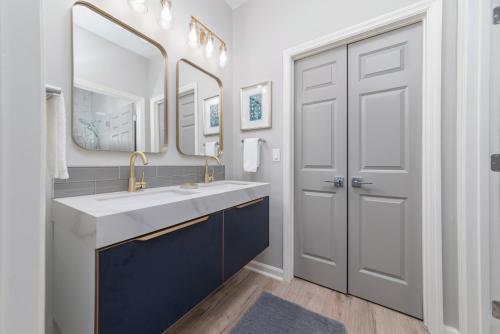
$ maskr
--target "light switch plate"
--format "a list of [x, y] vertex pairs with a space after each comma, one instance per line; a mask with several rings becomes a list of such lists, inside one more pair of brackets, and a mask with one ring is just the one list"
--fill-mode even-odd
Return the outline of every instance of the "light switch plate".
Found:
[[272, 161], [275, 162], [280, 162], [281, 160], [281, 153], [280, 149], [273, 149], [272, 152]]

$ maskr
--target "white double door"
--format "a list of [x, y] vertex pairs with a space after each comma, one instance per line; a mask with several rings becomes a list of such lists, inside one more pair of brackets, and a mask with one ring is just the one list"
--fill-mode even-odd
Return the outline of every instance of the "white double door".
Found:
[[295, 239], [294, 272], [296, 276], [339, 291], [360, 297], [419, 318], [423, 316], [422, 283], [421, 181], [422, 77], [422, 24], [416, 24], [299, 60], [295, 65]]

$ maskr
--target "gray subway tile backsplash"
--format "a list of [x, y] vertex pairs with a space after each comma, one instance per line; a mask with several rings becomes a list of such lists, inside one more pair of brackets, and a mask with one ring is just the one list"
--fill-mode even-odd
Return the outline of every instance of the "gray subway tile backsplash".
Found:
[[68, 197], [88, 195], [95, 194], [96, 192], [96, 181], [85, 181], [83, 182], [78, 182], [56, 183], [54, 185], [54, 198]]
[[96, 192], [97, 194], [113, 192], [126, 191], [128, 188], [128, 180], [107, 180], [103, 181], [96, 181]]
[[119, 167], [73, 167], [68, 169], [69, 179], [67, 180], [56, 180], [55, 183], [61, 183], [89, 181], [104, 180], [111, 180], [118, 179], [119, 175]]
[[[66, 180], [54, 179], [54, 197], [56, 198], [87, 195], [122, 191], [126, 191], [128, 187], [129, 166], [114, 166], [112, 167], [70, 167], [68, 170], [70, 179]], [[136, 178], [141, 179], [143, 170], [147, 188], [154, 188], [179, 185], [190, 182], [203, 182], [204, 170], [204, 166], [136, 166]], [[214, 169], [216, 180], [221, 180], [225, 179], [225, 166], [210, 166], [210, 172]]]
[[[136, 166], [136, 177], [138, 178], [142, 177], [142, 173], [144, 172], [144, 174], [145, 178], [154, 177], [158, 176], [157, 175], [157, 166]], [[119, 169], [119, 178], [122, 179], [128, 179], [130, 174], [130, 170], [129, 166], [120, 166]]]
[[183, 171], [185, 166], [161, 166], [157, 167], [157, 176], [164, 177], [173, 177], [180, 176], [184, 175], [184, 171]]

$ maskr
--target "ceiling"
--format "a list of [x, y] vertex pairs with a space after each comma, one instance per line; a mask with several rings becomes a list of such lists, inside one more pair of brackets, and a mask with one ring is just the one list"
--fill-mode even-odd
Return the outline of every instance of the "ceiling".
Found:
[[225, 0], [228, 4], [233, 10], [239, 7], [248, 1], [249, 0]]

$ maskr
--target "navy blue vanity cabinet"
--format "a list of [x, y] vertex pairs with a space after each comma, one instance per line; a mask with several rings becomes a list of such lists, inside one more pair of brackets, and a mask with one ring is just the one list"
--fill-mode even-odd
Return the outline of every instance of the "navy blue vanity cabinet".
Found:
[[199, 219], [109, 248], [96, 252], [97, 269], [97, 329], [99, 334], [160, 334], [222, 284], [223, 218], [222, 213], [211, 214], [208, 220]]
[[269, 198], [267, 197], [247, 203], [235, 207], [224, 212], [224, 280], [228, 279], [250, 262], [269, 246]]

